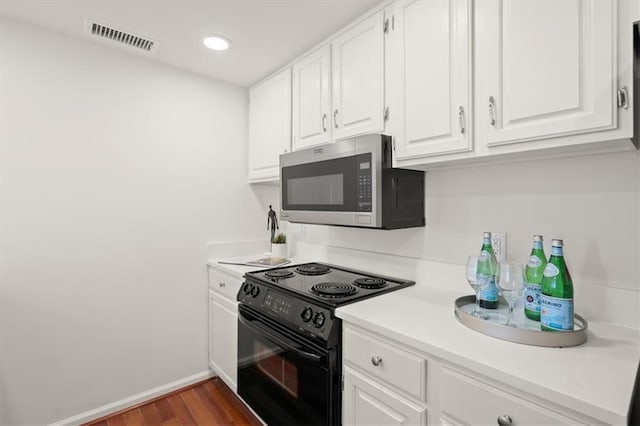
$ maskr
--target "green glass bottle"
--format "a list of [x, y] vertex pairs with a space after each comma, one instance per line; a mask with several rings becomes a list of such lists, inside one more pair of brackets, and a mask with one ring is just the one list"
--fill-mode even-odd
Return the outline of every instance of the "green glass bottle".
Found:
[[525, 316], [530, 319], [536, 321], [540, 321], [540, 301], [541, 285], [543, 277], [543, 273], [547, 264], [546, 257], [543, 248], [543, 236], [539, 235], [533, 235], [533, 247], [527, 264], [525, 268], [525, 278], [524, 309]]
[[574, 311], [573, 288], [572, 280], [563, 255], [563, 240], [555, 239], [552, 241], [551, 256], [545, 268], [541, 285], [541, 296], [540, 300], [541, 308], [541, 330], [546, 331], [560, 331], [573, 330], [574, 326]]
[[479, 303], [480, 307], [487, 309], [498, 309], [498, 291], [496, 285], [496, 275], [497, 261], [491, 243], [491, 232], [483, 232], [483, 241], [480, 256], [486, 258], [491, 259], [490, 266], [490, 270], [484, 271], [479, 269], [477, 273], [485, 273], [491, 277], [489, 286], [485, 289], [480, 291], [478, 295], [480, 300]]

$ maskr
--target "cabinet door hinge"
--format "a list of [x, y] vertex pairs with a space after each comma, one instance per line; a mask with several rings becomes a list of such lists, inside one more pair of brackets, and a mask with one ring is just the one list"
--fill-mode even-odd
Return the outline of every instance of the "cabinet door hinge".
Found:
[[389, 116], [390, 112], [388, 105], [387, 107], [385, 107], [383, 114], [383, 119], [385, 122], [389, 120]]
[[392, 15], [391, 20], [391, 31], [394, 31], [395, 29], [395, 15]]
[[623, 108], [625, 110], [629, 110], [628, 90], [626, 86], [625, 86], [621, 88], [621, 89], [617, 91], [617, 104], [619, 108]]
[[396, 151], [396, 143], [395, 136], [392, 140], [392, 147], [394, 154]]
[[387, 17], [384, 21], [383, 28], [383, 33], [387, 34], [389, 31], [389, 20]]

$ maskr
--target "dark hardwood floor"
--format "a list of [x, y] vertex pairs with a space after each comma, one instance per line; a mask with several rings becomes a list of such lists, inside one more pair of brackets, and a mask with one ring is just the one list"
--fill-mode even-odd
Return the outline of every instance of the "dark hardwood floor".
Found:
[[215, 377], [182, 389], [129, 409], [89, 423], [84, 426], [121, 426], [164, 425], [170, 426], [179, 425], [261, 425], [260, 421], [247, 409], [239, 398], [219, 378]]

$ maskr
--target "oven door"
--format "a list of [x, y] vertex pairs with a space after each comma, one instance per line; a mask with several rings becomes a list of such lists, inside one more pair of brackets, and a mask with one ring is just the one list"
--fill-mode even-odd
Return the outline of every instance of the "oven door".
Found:
[[339, 348], [323, 349], [279, 325], [271, 319], [241, 304], [238, 319], [238, 393], [249, 406], [269, 425], [340, 425], [340, 400], [341, 396], [339, 354]]

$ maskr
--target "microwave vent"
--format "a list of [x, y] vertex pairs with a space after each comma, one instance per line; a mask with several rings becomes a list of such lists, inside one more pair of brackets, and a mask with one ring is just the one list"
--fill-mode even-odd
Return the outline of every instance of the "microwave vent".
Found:
[[122, 46], [127, 46], [143, 52], [153, 53], [157, 50], [158, 46], [157, 42], [148, 38], [115, 28], [115, 27], [99, 23], [92, 20], [86, 20], [86, 30], [89, 34]]

